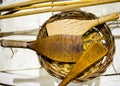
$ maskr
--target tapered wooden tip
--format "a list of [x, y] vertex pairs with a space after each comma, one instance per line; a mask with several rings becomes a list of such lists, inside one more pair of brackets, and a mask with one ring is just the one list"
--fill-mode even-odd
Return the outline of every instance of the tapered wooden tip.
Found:
[[76, 77], [82, 73], [83, 73], [84, 69], [85, 70], [92, 65], [98, 61], [103, 58], [103, 56], [107, 54], [108, 50], [101, 44], [97, 42], [93, 43], [92, 43], [89, 48], [85, 51], [77, 62], [66, 77], [65, 78], [59, 85], [60, 86], [65, 86], [71, 81], [76, 78]]

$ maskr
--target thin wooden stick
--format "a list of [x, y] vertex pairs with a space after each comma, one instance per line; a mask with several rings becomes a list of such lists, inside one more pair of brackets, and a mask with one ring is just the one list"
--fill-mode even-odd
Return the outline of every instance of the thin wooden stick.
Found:
[[116, 2], [120, 2], [120, 0], [103, 0], [105, 1], [101, 0], [100, 1], [88, 2], [80, 4], [71, 5], [59, 7], [51, 8], [42, 9], [31, 11], [24, 12], [12, 14], [0, 16], [0, 19], [10, 18], [15, 17], [22, 16], [35, 14], [49, 12], [54, 12], [68, 10], [73, 9], [81, 7], [89, 6], [93, 5], [91, 6], [95, 5], [106, 4]]
[[97, 1], [99, 0], [82, 0], [80, 1], [63, 1], [51, 3], [46, 3], [40, 4], [29, 6], [24, 7], [20, 8], [12, 9], [11, 11], [24, 10], [34, 8], [38, 8], [45, 7], [49, 7], [52, 6], [50, 7], [55, 6], [62, 6], [74, 4], [78, 4], [86, 2], [90, 1], [88, 2]]
[[26, 30], [20, 31], [8, 32], [0, 32], [0, 38], [3, 37], [14, 35], [30, 35], [37, 36], [37, 34], [39, 31], [39, 29], [33, 29], [31, 30]]
[[4, 11], [12, 9], [19, 7], [30, 6], [31, 5], [40, 3], [44, 2], [53, 1], [51, 0], [30, 0], [28, 1], [27, 1], [19, 3], [13, 4], [6, 6], [2, 6], [0, 7], [0, 11]]

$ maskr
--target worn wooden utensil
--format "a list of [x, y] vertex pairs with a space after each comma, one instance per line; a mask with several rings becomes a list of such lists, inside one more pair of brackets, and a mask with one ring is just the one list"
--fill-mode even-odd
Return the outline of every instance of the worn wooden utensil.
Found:
[[18, 41], [6, 40], [2, 40], [1, 43], [2, 46], [7, 47], [23, 48], [28, 48], [33, 50], [53, 60], [61, 62], [75, 62], [79, 59], [81, 54], [83, 50], [83, 43], [82, 36], [74, 35], [53, 35], [55, 36], [51, 36], [38, 40], [29, 42], [23, 41]]
[[85, 20], [71, 19], [67, 19], [55, 21], [51, 23], [49, 23], [46, 25], [48, 34], [49, 36], [57, 34], [63, 34], [78, 35], [82, 35], [89, 30], [93, 28], [92, 27], [102, 24], [109, 21], [114, 20], [119, 18], [119, 13], [117, 12], [115, 13], [113, 13], [109, 15], [96, 19], [90, 20]]
[[95, 43], [92, 43], [88, 49], [84, 52], [83, 53], [79, 60], [77, 62], [73, 67], [66, 77], [65, 78], [59, 85], [60, 86], [65, 86], [71, 81], [79, 75], [83, 73], [84, 69], [85, 70], [92, 65], [101, 59], [102, 59], [105, 54], [107, 54], [108, 50], [101, 44], [97, 42], [93, 42]]

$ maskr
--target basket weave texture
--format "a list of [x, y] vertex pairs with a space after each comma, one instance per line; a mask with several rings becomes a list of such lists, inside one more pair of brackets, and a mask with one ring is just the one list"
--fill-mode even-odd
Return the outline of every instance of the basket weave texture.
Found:
[[[108, 52], [106, 56], [104, 56], [104, 59], [102, 59], [98, 62], [89, 68], [85, 71], [84, 71], [82, 75], [78, 75], [78, 77], [73, 81], [80, 82], [81, 82], [89, 80], [101, 75], [103, 73], [104, 73], [109, 65], [113, 60], [113, 55], [115, 50], [114, 39], [114, 38], [109, 27], [105, 24], [100, 25], [95, 27], [94, 28], [83, 35], [84, 41], [84, 49], [88, 49], [86, 48], [92, 43], [90, 42], [98, 41], [108, 48], [109, 51]], [[71, 10], [69, 11], [65, 11], [54, 15], [47, 20], [42, 26], [42, 27], [39, 32], [37, 39], [41, 39], [47, 37], [48, 35], [46, 28], [46, 24], [50, 23], [54, 21], [66, 19], [74, 19], [85, 20], [89, 20], [97, 18], [94, 14], [85, 12], [86, 11]], [[62, 79], [66, 76], [72, 67], [75, 63], [69, 63], [59, 62], [53, 61], [49, 59], [42, 55], [38, 54], [40, 60], [40, 64], [45, 68], [47, 72], [53, 76], [58, 77], [56, 78]]]

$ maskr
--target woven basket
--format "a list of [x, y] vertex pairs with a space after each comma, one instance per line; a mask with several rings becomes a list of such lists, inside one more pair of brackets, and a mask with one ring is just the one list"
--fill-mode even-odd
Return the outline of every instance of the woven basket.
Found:
[[[113, 56], [115, 48], [114, 43], [114, 38], [109, 28], [106, 24], [101, 24], [103, 25], [100, 25], [92, 28], [94, 29], [90, 30], [83, 35], [84, 43], [83, 41], [84, 50], [87, 49], [87, 48], [92, 42], [97, 41], [104, 45], [104, 46], [108, 48], [108, 50], [109, 50], [107, 55], [103, 57], [105, 58], [103, 59], [95, 64], [95, 65], [92, 66], [85, 71], [84, 71], [82, 75], [78, 75], [78, 77], [73, 81], [76, 82], [81, 82], [89, 80], [101, 75], [103, 73], [104, 73], [106, 69], [112, 61], [113, 60]], [[48, 36], [46, 28], [46, 24], [50, 23], [54, 21], [66, 19], [71, 19], [88, 20], [97, 18], [94, 14], [85, 12], [84, 11], [72, 10], [71, 11], [67, 11], [59, 13], [54, 15], [45, 22], [39, 32], [37, 39], [41, 39]], [[40, 55], [37, 56], [39, 56], [41, 65], [45, 68], [47, 72], [53, 76], [58, 77], [56, 78], [62, 79], [66, 76], [71, 69], [72, 67], [75, 63], [69, 63], [59, 62], [53, 61], [49, 59], [44, 56]]]

